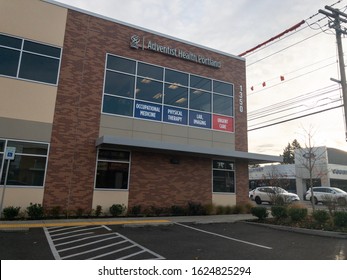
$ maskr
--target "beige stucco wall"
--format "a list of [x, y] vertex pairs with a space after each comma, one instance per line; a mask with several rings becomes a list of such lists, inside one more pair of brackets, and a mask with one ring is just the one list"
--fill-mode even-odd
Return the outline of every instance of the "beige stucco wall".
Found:
[[[20, 212], [25, 211], [28, 206], [32, 203], [34, 204], [37, 203], [42, 205], [44, 188], [17, 187], [7, 186], [5, 190], [5, 194], [4, 199], [3, 208], [11, 206], [16, 207], [21, 207]], [[0, 195], [1, 197], [3, 191], [3, 187], [1, 187], [0, 190]]]
[[177, 144], [186, 144], [204, 147], [226, 149], [235, 149], [235, 134], [204, 129], [195, 128], [187, 126], [183, 126], [143, 120], [113, 116], [102, 114], [101, 118], [99, 136], [107, 135], [110, 136], [117, 136], [156, 141], [162, 141]]
[[129, 192], [126, 190], [94, 190], [92, 206], [93, 209], [96, 209], [97, 205], [101, 205], [102, 206], [102, 210], [105, 214], [109, 212], [109, 207], [113, 205], [114, 204], [122, 204], [126, 207], [128, 207], [128, 200]]
[[67, 9], [43, 2], [39, 0], [0, 0], [0, 32], [6, 33], [58, 46], [63, 46], [66, 20], [67, 14]]
[[221, 206], [231, 206], [236, 205], [236, 194], [221, 194], [213, 193], [212, 196], [212, 202], [214, 205]]
[[1, 87], [0, 94], [0, 117], [12, 119], [17, 119], [47, 123], [53, 123], [53, 118], [57, 88], [53, 86], [30, 82], [13, 79], [12, 78], [0, 77], [0, 83]]

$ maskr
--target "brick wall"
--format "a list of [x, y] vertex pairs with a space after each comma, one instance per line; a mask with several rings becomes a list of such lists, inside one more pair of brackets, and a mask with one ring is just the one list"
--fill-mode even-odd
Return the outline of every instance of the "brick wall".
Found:
[[[67, 20], [61, 67], [52, 132], [44, 198], [43, 204], [47, 208], [59, 205], [64, 209], [75, 210], [79, 208], [89, 211], [92, 204], [96, 159], [95, 141], [99, 136], [99, 131], [105, 61], [106, 53], [114, 54], [199, 75], [233, 83], [235, 87], [235, 104], [236, 150], [247, 151], [247, 129], [246, 110], [242, 114], [237, 110], [239, 103], [237, 96], [240, 84], [245, 90], [245, 62], [225, 55], [213, 52], [119, 24], [99, 18], [69, 10]], [[194, 198], [203, 203], [211, 201], [211, 160], [187, 156], [183, 157], [179, 165], [169, 164], [169, 155], [137, 152], [133, 154], [133, 159], [131, 173], [129, 206], [144, 203], [156, 205], [165, 201], [171, 201], [175, 204], [183, 204]], [[135, 50], [130, 48], [130, 37], [135, 34], [147, 37], [162, 44], [203, 55], [222, 62], [222, 67], [218, 69], [151, 51]], [[239, 175], [237, 180], [246, 180]], [[243, 102], [246, 103], [245, 92]]]
[[[151, 206], [162, 207], [169, 207], [173, 205], [185, 206], [190, 201], [205, 204], [211, 204], [212, 200], [212, 185], [211, 181], [212, 177], [212, 172], [211, 159], [190, 156], [163, 154], [148, 152], [133, 152], [132, 155], [130, 184], [129, 195], [129, 208], [136, 205], [141, 205], [145, 207]], [[174, 164], [170, 163], [171, 158], [179, 159], [179, 164]]]

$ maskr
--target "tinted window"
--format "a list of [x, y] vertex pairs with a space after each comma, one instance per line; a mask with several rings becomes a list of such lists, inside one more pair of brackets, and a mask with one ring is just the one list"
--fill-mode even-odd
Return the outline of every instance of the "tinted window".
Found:
[[127, 97], [133, 97], [134, 95], [134, 83], [135, 79], [134, 76], [132, 76], [115, 72], [107, 71], [106, 75], [105, 86], [104, 92], [110, 94]]
[[184, 87], [181, 87], [177, 85], [173, 84], [166, 84], [165, 87], [164, 103], [168, 105], [170, 105], [187, 108], [188, 104], [188, 89]]
[[213, 91], [217, 93], [221, 93], [227, 95], [233, 95], [233, 85], [231, 84], [226, 83], [218, 81], [213, 81]]
[[129, 161], [130, 157], [130, 153], [125, 151], [106, 150], [99, 150], [99, 155], [98, 153], [99, 160], [114, 160], [125, 161]]
[[225, 115], [232, 116], [233, 112], [233, 99], [230, 97], [225, 96], [216, 94], [214, 94], [213, 99], [213, 112], [219, 114]]
[[52, 57], [60, 58], [60, 54], [61, 50], [59, 48], [53, 47], [46, 45], [41, 44], [28, 41], [25, 41], [24, 44], [23, 50], [32, 52], [49, 56], [54, 56]]
[[21, 49], [22, 43], [22, 39], [20, 39], [4, 35], [0, 35], [0, 45], [6, 46], [14, 48]]
[[107, 60], [107, 68], [110, 69], [119, 71], [132, 74], [135, 74], [136, 64], [136, 62], [128, 59], [108, 55]]
[[57, 80], [59, 65], [59, 60], [28, 53], [23, 53], [22, 56], [20, 69], [19, 76], [21, 78], [33, 80], [48, 83], [56, 84]]
[[206, 92], [199, 90], [191, 89], [190, 92], [190, 108], [193, 109], [201, 111], [205, 111], [210, 112], [211, 110], [211, 93]]
[[48, 145], [46, 144], [36, 143], [28, 142], [12, 141], [8, 141], [7, 147], [15, 147], [16, 149], [16, 153], [26, 154], [43, 155], [47, 155], [48, 151]]
[[188, 84], [188, 74], [183, 73], [171, 70], [166, 70], [165, 73], [165, 81], [171, 83], [177, 84], [178, 85], [187, 86]]
[[190, 80], [190, 87], [192, 87], [198, 89], [206, 90], [207, 91], [211, 91], [212, 81], [210, 79], [199, 77], [200, 76], [191, 75]]
[[138, 70], [137, 74], [140, 76], [142, 76], [148, 78], [152, 78], [158, 80], [163, 80], [163, 69], [164, 68], [142, 63], [138, 63]]
[[136, 97], [138, 99], [154, 102], [158, 103], [162, 103], [162, 99], [163, 93], [162, 95], [163, 87], [162, 82], [159, 82], [155, 81], [145, 78], [137, 78]]
[[110, 162], [99, 161], [97, 167], [96, 188], [119, 189], [128, 189], [128, 173], [129, 165], [128, 163]]
[[19, 61], [20, 51], [18, 51], [10, 49], [0, 47], [0, 75], [5, 75], [15, 77], [17, 76], [17, 72]]
[[127, 116], [133, 116], [133, 100], [122, 98], [114, 97], [106, 95], [104, 95], [103, 106], [103, 112], [113, 114], [115, 114]]

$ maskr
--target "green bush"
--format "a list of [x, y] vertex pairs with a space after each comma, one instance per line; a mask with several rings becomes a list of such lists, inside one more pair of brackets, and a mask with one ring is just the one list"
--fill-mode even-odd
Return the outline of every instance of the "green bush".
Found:
[[102, 206], [101, 205], [97, 205], [96, 208], [95, 212], [95, 216], [98, 217], [102, 214]]
[[129, 214], [133, 216], [137, 216], [140, 215], [142, 209], [141, 205], [135, 205], [129, 209]]
[[53, 218], [59, 218], [62, 212], [62, 210], [60, 206], [56, 206], [52, 207], [48, 212], [48, 215]]
[[184, 216], [188, 213], [185, 212], [187, 212], [185, 208], [181, 206], [177, 205], [172, 205], [170, 209], [171, 214], [174, 216]]
[[288, 214], [292, 221], [297, 222], [302, 221], [307, 217], [308, 213], [307, 208], [289, 208], [288, 210]]
[[188, 210], [187, 208], [188, 215], [194, 216], [195, 215], [206, 215], [206, 210], [202, 204], [190, 201], [189, 203], [188, 201]]
[[315, 210], [312, 214], [313, 219], [318, 223], [321, 225], [325, 224], [328, 220], [329, 220], [330, 216], [328, 212], [324, 210]]
[[334, 222], [335, 226], [340, 227], [347, 227], [347, 212], [337, 211], [334, 214]]
[[275, 205], [271, 207], [271, 215], [277, 220], [279, 220], [284, 219], [288, 217], [287, 207], [278, 205]]
[[257, 217], [260, 220], [264, 220], [268, 217], [268, 213], [266, 208], [265, 207], [257, 206], [259, 207], [255, 207], [251, 208], [251, 213], [252, 215]]
[[8, 220], [12, 220], [18, 216], [19, 214], [20, 208], [22, 207], [17, 207], [9, 206], [4, 208], [2, 213], [3, 213], [5, 219]]
[[110, 214], [114, 217], [119, 216], [125, 212], [125, 206], [120, 204], [113, 204], [109, 209]]
[[30, 203], [30, 206], [27, 207], [27, 213], [30, 219], [35, 219], [33, 220], [42, 219], [44, 216], [44, 210], [41, 204], [34, 203], [36, 204]]

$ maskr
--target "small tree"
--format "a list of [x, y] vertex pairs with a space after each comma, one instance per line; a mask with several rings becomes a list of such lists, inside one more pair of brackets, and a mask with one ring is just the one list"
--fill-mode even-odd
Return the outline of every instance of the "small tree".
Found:
[[301, 147], [300, 143], [295, 139], [291, 142], [293, 143], [288, 143], [288, 145], [284, 148], [282, 156], [283, 158], [283, 164], [294, 164], [295, 162], [295, 149], [300, 149]]

